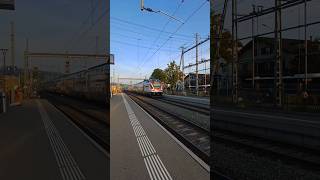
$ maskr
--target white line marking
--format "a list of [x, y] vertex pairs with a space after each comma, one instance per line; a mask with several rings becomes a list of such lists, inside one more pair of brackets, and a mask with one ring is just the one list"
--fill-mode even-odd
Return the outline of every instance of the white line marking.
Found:
[[126, 110], [134, 132], [138, 144], [146, 167], [149, 175], [150, 179], [161, 180], [172, 180], [172, 178], [159, 157], [156, 152], [156, 151], [140, 123], [136, 116], [123, 94], [121, 94], [125, 105]]
[[63, 141], [58, 131], [52, 122], [50, 118], [45, 109], [39, 100], [36, 100], [38, 107], [39, 112], [45, 128], [51, 147], [55, 155], [55, 156], [61, 175], [64, 180], [68, 179], [73, 180], [84, 180], [85, 178], [83, 174], [80, 170], [74, 159], [71, 154], [68, 148]]
[[58, 109], [55, 106], [48, 102], [48, 104], [58, 112], [62, 116], [66, 119], [68, 119], [68, 122], [72, 125], [78, 130], [79, 130], [81, 134], [87, 138], [96, 148], [106, 156], [109, 158], [110, 158], [110, 154], [101, 146], [96, 142], [81, 129], [71, 120], [64, 114]]
[[145, 113], [162, 129], [165, 132], [182, 148], [195, 160], [207, 171], [210, 172], [210, 166], [206, 163], [200, 158], [195, 154], [187, 147], [181, 142], [173, 135], [158, 122], [148, 113], [134, 101], [129, 97], [132, 101], [135, 104]]

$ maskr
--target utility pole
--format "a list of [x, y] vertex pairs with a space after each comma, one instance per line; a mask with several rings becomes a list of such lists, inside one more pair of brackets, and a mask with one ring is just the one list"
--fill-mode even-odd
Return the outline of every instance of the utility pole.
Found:
[[[252, 31], [251, 29], [252, 33], [252, 89], [256, 88], [255, 87], [255, 43], [254, 28], [254, 18], [250, 19], [252, 20]], [[257, 13], [255, 11], [255, 5], [252, 5], [253, 11], [252, 9], [252, 14], [253, 14]]]
[[232, 50], [233, 58], [232, 67], [232, 71], [233, 77], [232, 75], [233, 87], [233, 101], [234, 103], [238, 103], [238, 29], [237, 10], [237, 0], [232, 0], [232, 38], [233, 46]]
[[3, 75], [7, 74], [6, 73], [6, 54], [8, 50], [9, 49], [0, 49], [1, 53], [2, 51], [3, 59]]
[[282, 77], [282, 34], [281, 30], [282, 26], [281, 17], [281, 1], [279, 0], [275, 0], [275, 28], [275, 35], [274, 39], [275, 47], [275, 63], [274, 72], [275, 82], [274, 88], [275, 88], [274, 92], [275, 98], [275, 105], [279, 107], [282, 107], [282, 96], [283, 92]]
[[95, 42], [96, 40], [95, 49], [97, 55], [99, 51], [98, 52], [99, 46], [98, 48], [99, 37], [100, 36], [96, 35]]
[[29, 50], [29, 41], [27, 37], [26, 40], [26, 46], [24, 60], [24, 93], [27, 98], [28, 86], [27, 88], [28, 84], [27, 82], [28, 80], [28, 58], [27, 54]]
[[307, 24], [306, 26], [307, 22], [307, 0], [305, 0], [304, 3], [304, 30], [305, 46], [305, 92], [307, 92], [308, 86], [308, 78], [307, 80], [308, 76], [308, 51], [307, 34]]
[[[256, 61], [258, 56], [259, 50], [259, 37], [257, 36], [258, 37], [254, 36], [256, 37], [255, 40], [255, 49], [256, 47], [255, 56], [256, 57], [255, 60]], [[256, 22], [256, 35], [259, 35], [259, 16], [257, 15]], [[258, 5], [257, 8], [257, 13], [258, 14], [263, 10], [264, 6], [260, 5]], [[254, 64], [254, 73], [255, 73], [254, 76], [258, 75], [259, 71], [258, 73], [258, 68], [257, 70], [257, 74], [255, 71], [256, 71], [255, 66]]]
[[[66, 56], [65, 61], [65, 74], [69, 74], [70, 72], [70, 57], [68, 56]], [[68, 54], [68, 51], [66, 51], [66, 54]]]
[[198, 67], [198, 33], [196, 33], [196, 95], [199, 96], [199, 82]]
[[112, 83], [115, 84], [115, 69], [113, 69], [113, 74]]
[[13, 75], [15, 72], [15, 31], [14, 22], [11, 22], [11, 63]]
[[182, 91], [184, 95], [185, 92], [185, 81], [184, 66], [184, 51], [185, 47], [181, 47], [181, 52], [182, 50], [181, 55], [181, 60], [180, 58], [182, 73]]
[[[96, 39], [97, 37], [97, 51], [98, 53], [101, 52], [102, 48], [103, 50], [102, 46], [103, 48], [101, 41], [103, 36], [102, 35], [103, 29], [102, 22], [100, 22], [99, 25], [98, 33]], [[103, 8], [102, 4], [102, 0], [98, 0], [99, 13], [98, 17], [101, 17], [102, 16]]]
[[204, 76], [205, 74], [204, 79], [204, 93], [206, 94], [207, 93], [206, 89], [207, 85], [206, 87], [207, 83], [207, 82], [206, 78], [207, 80], [206, 75], [207, 75], [206, 68], [206, 62], [204, 62], [205, 67], [205, 71]]

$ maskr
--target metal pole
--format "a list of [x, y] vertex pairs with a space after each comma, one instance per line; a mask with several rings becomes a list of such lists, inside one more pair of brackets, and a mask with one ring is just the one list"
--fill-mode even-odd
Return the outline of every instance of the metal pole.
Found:
[[6, 52], [9, 50], [7, 49], [0, 49], [1, 53], [2, 51], [3, 59], [3, 75], [5, 75], [6, 71], [6, 58], [5, 60], [6, 56]]
[[198, 77], [199, 79], [198, 72], [198, 33], [196, 33], [196, 93], [198, 97], [199, 93], [199, 80]]
[[234, 75], [235, 60], [235, 56], [234, 39], [235, 28], [234, 27], [235, 18], [234, 13], [235, 13], [234, 11], [235, 7], [234, 9], [235, 0], [232, 0], [232, 57], [233, 55], [232, 62], [232, 78], [231, 76], [232, 84], [232, 94], [233, 98], [232, 99], [235, 104], [235, 90]]
[[6, 51], [3, 51], [3, 75], [7, 74], [6, 73]]
[[24, 94], [27, 98], [27, 77], [28, 69], [27, 71], [28, 65], [28, 57], [27, 55], [29, 47], [27, 46], [29, 46], [28, 37], [26, 40], [26, 46], [24, 58]]
[[[254, 89], [255, 85], [255, 44], [254, 29], [254, 18], [252, 18], [252, 89]], [[255, 5], [252, 5], [253, 10], [252, 12], [254, 15], [255, 11]]]
[[15, 33], [14, 22], [11, 22], [11, 59], [12, 71], [14, 75], [15, 69]]
[[279, 106], [282, 107], [283, 103], [284, 86], [283, 85], [283, 66], [282, 49], [282, 17], [282, 10], [281, 1], [278, 2], [280, 7], [279, 12], [279, 25], [278, 29], [279, 33], [279, 47], [278, 45], [279, 51], [278, 49], [279, 55], [279, 66], [278, 64], [279, 72]]
[[306, 27], [307, 21], [307, 0], [305, 0], [304, 3], [304, 30], [305, 46], [305, 91], [307, 91], [308, 81], [307, 83], [308, 73], [308, 51], [307, 36], [307, 25]]
[[4, 54], [4, 72], [5, 76], [7, 72], [6, 61], [6, 54]]
[[275, 58], [274, 75], [275, 79], [274, 84], [274, 93], [275, 105], [279, 106], [280, 108], [282, 105], [282, 52], [281, 54], [282, 48], [282, 44], [281, 25], [281, 1], [277, 0], [275, 0], [275, 9], [276, 7], [275, 14], [275, 43]]
[[275, 31], [274, 38], [274, 104], [277, 105], [277, 57], [278, 51], [277, 53], [278, 46], [277, 48], [278, 34], [278, 17], [277, 19], [278, 13], [278, 9], [277, 11], [278, 6], [278, 2], [277, 1], [279, 0], [275, 0], [275, 9], [276, 7], [274, 18], [275, 18], [274, 33]]
[[233, 49], [234, 57], [234, 62], [235, 60], [234, 67], [234, 86], [234, 102], [237, 103], [238, 103], [238, 66], [239, 62], [238, 57], [238, 29], [237, 12], [237, 0], [234, 0], [234, 16], [233, 14], [234, 20], [234, 32], [233, 32], [235, 37], [234, 38], [234, 51]]
[[182, 47], [181, 59], [182, 73], [182, 77], [183, 75], [182, 80], [182, 91], [184, 95], [185, 92], [185, 81], [184, 66], [184, 47]]
[[113, 69], [113, 75], [112, 82], [114, 86], [115, 83], [115, 69]]
[[95, 40], [96, 40], [95, 49], [97, 55], [99, 51], [98, 50], [98, 44], [99, 38], [97, 34]]
[[206, 71], [206, 62], [204, 62], [205, 66], [205, 71], [204, 76], [205, 74], [204, 81], [204, 92], [206, 95], [206, 83], [207, 85], [206, 78], [206, 74], [207, 76]]

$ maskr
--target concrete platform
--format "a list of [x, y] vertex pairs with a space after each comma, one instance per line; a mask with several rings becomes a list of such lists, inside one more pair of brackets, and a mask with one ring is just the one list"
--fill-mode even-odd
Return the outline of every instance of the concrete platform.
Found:
[[86, 179], [90, 180], [109, 179], [109, 158], [107, 154], [100, 149], [77, 127], [65, 116], [47, 101], [38, 99], [40, 100], [31, 100], [24, 102], [22, 106], [11, 107], [7, 114], [0, 114], [0, 179], [17, 180], [23, 179], [42, 180], [63, 180], [70, 179], [75, 180]]
[[132, 179], [147, 180], [153, 179], [160, 180], [170, 179], [179, 180], [210, 180], [210, 174], [208, 165], [204, 163], [185, 147], [142, 109], [136, 104], [125, 94], [120, 94], [112, 97], [111, 102], [111, 167], [111, 179], [124, 180]]

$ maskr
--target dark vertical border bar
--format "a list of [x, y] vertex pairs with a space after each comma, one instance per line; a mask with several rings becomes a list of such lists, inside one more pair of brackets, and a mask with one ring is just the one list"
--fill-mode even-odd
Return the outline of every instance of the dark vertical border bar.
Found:
[[210, 179], [214, 180], [214, 173], [212, 168], [213, 166], [214, 161], [213, 156], [213, 119], [214, 115], [213, 108], [213, 104], [214, 98], [213, 100], [214, 95], [213, 86], [214, 85], [213, 82], [214, 78], [213, 74], [214, 64], [212, 58], [214, 57], [214, 53], [212, 50], [212, 49], [214, 46], [213, 42], [214, 44], [213, 19], [213, 0], [210, 0], [210, 15], [209, 13], [210, 19], [210, 162], [209, 164], [211, 168], [210, 173]]
[[[106, 53], [110, 55], [111, 54], [110, 51], [110, 0], [106, 0], [106, 7], [105, 7], [107, 11], [106, 16], [106, 51], [107, 51]], [[110, 98], [111, 94], [110, 89], [110, 58], [108, 63], [106, 72], [107, 72], [106, 88], [107, 94], [107, 118], [109, 118], [108, 120], [110, 123]], [[110, 159], [108, 159], [107, 162], [107, 167], [109, 167], [106, 171], [108, 179], [110, 179]], [[111, 128], [111, 125], [108, 127]], [[110, 139], [109, 137], [109, 140], [110, 142]], [[109, 135], [110, 138], [110, 135], [109, 133]], [[110, 130], [109, 132], [110, 133]], [[110, 147], [109, 148], [110, 150]]]

